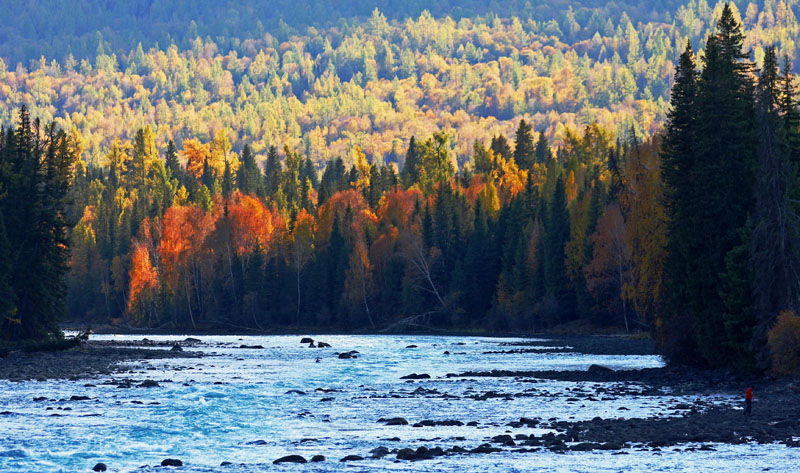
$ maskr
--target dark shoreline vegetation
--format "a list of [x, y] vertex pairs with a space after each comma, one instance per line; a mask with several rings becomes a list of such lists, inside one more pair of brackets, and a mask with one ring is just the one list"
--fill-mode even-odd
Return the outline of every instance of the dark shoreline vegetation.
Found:
[[[261, 331], [298, 327], [355, 333], [421, 331], [525, 334], [557, 330], [646, 332], [661, 352], [673, 364], [792, 374], [800, 367], [800, 318], [795, 313], [800, 295], [800, 123], [791, 58], [767, 45], [752, 63], [738, 11], [727, 4], [715, 13], [716, 28], [701, 42], [703, 56], [696, 61], [690, 37], [677, 64], [664, 128], [623, 120], [612, 130], [588, 119], [581, 135], [573, 129], [535, 131], [532, 124], [542, 119], [516, 113], [514, 137], [485, 126], [472, 145], [471, 156], [463, 154], [460, 128], [451, 123], [417, 137], [410, 131], [381, 153], [351, 133], [347, 153], [332, 155], [322, 140], [292, 143], [291, 133], [251, 146], [222, 128], [196, 137], [141, 123], [130, 141], [119, 131], [94, 140], [89, 154], [85, 137], [74, 127], [66, 131], [31, 118], [25, 105], [0, 136], [0, 339], [7, 343], [66, 343], [58, 325], [64, 314], [72, 321], [172, 332]], [[106, 142], [103, 159], [93, 147]]]

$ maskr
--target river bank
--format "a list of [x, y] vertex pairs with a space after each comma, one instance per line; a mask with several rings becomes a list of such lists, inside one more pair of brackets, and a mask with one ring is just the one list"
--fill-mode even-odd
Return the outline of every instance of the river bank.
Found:
[[151, 344], [152, 348], [142, 348], [142, 342], [134, 346], [130, 342], [98, 341], [90, 340], [73, 349], [53, 352], [29, 352], [18, 350], [12, 350], [5, 356], [0, 358], [0, 379], [13, 381], [61, 379], [74, 380], [89, 379], [101, 376], [108, 376], [122, 369], [120, 363], [127, 361], [150, 360], [168, 358], [196, 358], [202, 355], [195, 352], [186, 352], [181, 349], [173, 349], [177, 343], [167, 343]]

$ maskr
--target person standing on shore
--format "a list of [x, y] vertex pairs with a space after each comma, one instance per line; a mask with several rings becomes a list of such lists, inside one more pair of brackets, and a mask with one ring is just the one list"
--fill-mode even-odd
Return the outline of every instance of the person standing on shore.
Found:
[[745, 406], [744, 415], [748, 416], [752, 414], [752, 402], [753, 396], [752, 392], [752, 388], [751, 386], [746, 389], [745, 400], [746, 408]]

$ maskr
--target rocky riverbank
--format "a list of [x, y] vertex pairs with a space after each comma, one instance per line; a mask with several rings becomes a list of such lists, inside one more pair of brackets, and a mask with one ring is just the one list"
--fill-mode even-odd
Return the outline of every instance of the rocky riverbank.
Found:
[[139, 347], [133, 347], [127, 342], [94, 341], [90, 340], [73, 349], [54, 352], [27, 352], [19, 350], [8, 352], [5, 357], [0, 357], [0, 379], [15, 381], [33, 380], [64, 379], [76, 380], [108, 375], [121, 369], [118, 363], [126, 361], [166, 358], [190, 358], [202, 356], [196, 352], [183, 351], [181, 346], [188, 343], [184, 341], [174, 342], [151, 343], [152, 348], [141, 348], [142, 343], [138, 343]]

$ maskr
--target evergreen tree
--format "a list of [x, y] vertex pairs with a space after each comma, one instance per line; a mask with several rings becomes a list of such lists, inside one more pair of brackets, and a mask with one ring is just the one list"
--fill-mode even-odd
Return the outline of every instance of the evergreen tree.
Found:
[[553, 157], [551, 148], [543, 129], [539, 134], [539, 136], [535, 146], [535, 163], [542, 164], [546, 165]]
[[515, 141], [514, 160], [521, 169], [532, 169], [533, 164], [536, 162], [536, 152], [533, 140], [532, 129], [530, 125], [529, 126], [523, 118], [519, 123], [516, 133]]
[[249, 145], [245, 145], [242, 151], [242, 162], [238, 170], [236, 180], [239, 190], [244, 194], [259, 194], [263, 192], [262, 186], [261, 173], [251, 149]]
[[165, 156], [165, 164], [170, 173], [171, 178], [176, 179], [179, 183], [179, 184], [183, 182], [183, 170], [178, 159], [178, 155], [176, 147], [173, 140], [169, 140]]
[[546, 295], [556, 303], [559, 322], [563, 322], [572, 315], [573, 303], [568, 285], [565, 266], [565, 246], [570, 236], [570, 226], [569, 213], [567, 208], [566, 193], [563, 177], [558, 177], [550, 204], [546, 224], [546, 232], [544, 244], [544, 283]]
[[17, 306], [16, 317], [4, 317], [0, 322], [0, 337], [9, 340], [20, 340], [46, 338], [58, 338], [62, 336], [58, 323], [66, 310], [66, 286], [65, 277], [68, 267], [69, 240], [67, 234], [66, 205], [76, 158], [73, 152], [76, 148], [67, 135], [52, 124], [42, 127], [37, 119], [32, 125], [26, 107], [20, 109], [19, 126], [6, 143], [7, 149], [0, 151], [8, 166], [4, 166], [2, 187], [7, 196], [2, 199], [0, 209], [5, 221], [4, 227], [9, 247], [13, 249], [13, 256], [6, 261], [10, 270], [10, 278], [3, 276], [13, 287]]
[[677, 65], [666, 129], [662, 147], [662, 169], [665, 186], [665, 203], [669, 214], [668, 233], [668, 254], [664, 269], [665, 287], [665, 311], [662, 315], [663, 332], [659, 336], [663, 351], [674, 361], [687, 362], [695, 358], [696, 347], [688, 334], [690, 327], [678, 327], [686, 322], [685, 309], [688, 291], [686, 275], [687, 265], [691, 264], [695, 229], [692, 214], [692, 209], [695, 189], [693, 177], [693, 169], [696, 137], [695, 133], [697, 114], [696, 108], [697, 94], [697, 73], [691, 44], [687, 42], [686, 48]]
[[[754, 87], [751, 77], [753, 65], [747, 61], [748, 55], [742, 50], [744, 37], [730, 7], [726, 4], [717, 25], [717, 34], [707, 39], [703, 68], [698, 79], [693, 119], [682, 118], [691, 112], [685, 102], [690, 100], [691, 74], [687, 69], [687, 58], [683, 58], [676, 74], [676, 92], [672, 101], [680, 106], [672, 109], [665, 146], [665, 178], [670, 189], [667, 195], [671, 215], [674, 219], [670, 227], [670, 259], [666, 271], [669, 297], [667, 315], [678, 321], [678, 312], [685, 310], [692, 327], [682, 327], [683, 333], [693, 333], [693, 343], [681, 343], [695, 346], [702, 358], [683, 360], [713, 365], [724, 365], [736, 354], [748, 350], [748, 346], [735, 345], [725, 336], [725, 313], [745, 311], [744, 307], [727, 307], [720, 292], [723, 286], [721, 280], [729, 253], [741, 245], [741, 232], [754, 208], [753, 194], [742, 190], [751, 188], [755, 178], [756, 153]], [[675, 177], [687, 173], [689, 182], [678, 183]], [[692, 356], [692, 351], [683, 349], [684, 356]], [[687, 122], [693, 131], [684, 129]], [[747, 279], [743, 274], [735, 279]]]
[[405, 187], [410, 187], [419, 180], [419, 170], [422, 164], [419, 150], [414, 136], [412, 136], [409, 141], [409, 145], [407, 150], [403, 167], [400, 176]]
[[16, 303], [16, 295], [11, 284], [11, 259], [12, 255], [10, 245], [6, 235], [5, 225], [2, 210], [0, 210], [0, 327], [4, 327], [19, 323], [16, 317], [17, 310]]
[[[771, 359], [765, 338], [780, 311], [795, 308], [800, 296], [800, 248], [797, 243], [800, 228], [797, 215], [792, 211], [789, 194], [793, 179], [791, 165], [793, 144], [797, 143], [798, 129], [792, 125], [786, 126], [796, 112], [791, 104], [793, 98], [783, 96], [787, 82], [791, 82], [791, 78], [780, 78], [779, 73], [775, 46], [767, 49], [759, 79], [757, 93], [758, 153], [758, 170], [755, 188], [754, 228], [752, 238], [752, 247], [754, 309], [758, 321], [752, 348], [758, 355], [759, 366], [768, 369]], [[750, 300], [741, 303], [749, 310]]]
[[277, 194], [281, 186], [282, 166], [277, 150], [274, 145], [269, 147], [264, 171], [266, 195], [272, 199], [276, 199]]
[[512, 152], [509, 145], [506, 136], [502, 134], [493, 137], [491, 143], [490, 148], [493, 152], [496, 157], [501, 155], [504, 159], [508, 159], [512, 157]]

